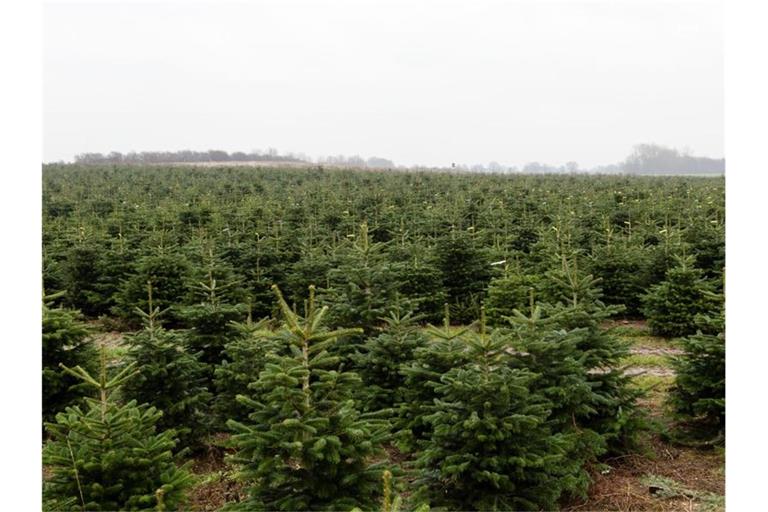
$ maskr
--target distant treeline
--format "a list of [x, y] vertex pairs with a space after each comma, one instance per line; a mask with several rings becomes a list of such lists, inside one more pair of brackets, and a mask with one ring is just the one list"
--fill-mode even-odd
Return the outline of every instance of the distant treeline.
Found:
[[235, 152], [231, 153], [221, 150], [195, 151], [190, 150], [172, 151], [149, 151], [122, 153], [113, 151], [108, 154], [96, 153], [83, 153], [75, 156], [75, 163], [82, 164], [138, 164], [167, 163], [218, 162], [276, 161], [295, 162], [307, 161], [302, 156], [293, 154], [281, 155], [273, 148], [266, 152], [256, 151], [247, 153], [243, 152]]
[[725, 159], [716, 159], [705, 157], [697, 157], [675, 149], [652, 144], [642, 144], [635, 147], [633, 152], [625, 161], [622, 166], [623, 172], [634, 174], [723, 174], [725, 170]]
[[[493, 161], [486, 165], [480, 164], [469, 165], [452, 163], [450, 167], [459, 171], [476, 172], [537, 174], [563, 174], [586, 173], [609, 174], [676, 174], [680, 175], [713, 174], [725, 174], [725, 160], [694, 156], [687, 152], [654, 144], [641, 144], [634, 147], [633, 152], [622, 162], [582, 169], [577, 162], [571, 161], [559, 166], [535, 162], [530, 162], [521, 167], [509, 166]], [[229, 153], [223, 150], [195, 151], [190, 150], [157, 152], [146, 151], [123, 154], [115, 151], [108, 154], [96, 153], [84, 153], [75, 156], [75, 163], [99, 165], [108, 164], [155, 164], [213, 162], [289, 162], [323, 164], [354, 168], [371, 168], [378, 169], [405, 168], [386, 158], [337, 155], [314, 159], [302, 153], [279, 154], [275, 148], [266, 151], [238, 152]], [[413, 170], [424, 169], [413, 166]]]
[[[158, 164], [181, 163], [228, 162], [300, 162], [313, 163], [313, 159], [302, 153], [288, 153], [281, 156], [275, 148], [271, 148], [265, 152], [260, 151], [227, 153], [229, 152], [221, 150], [195, 151], [189, 150], [155, 152], [151, 151], [133, 152], [125, 154], [114, 151], [108, 154], [96, 153], [86, 153], [75, 155], [74, 160], [76, 164], [94, 165], [113, 164]], [[394, 168], [395, 164], [391, 160], [379, 157], [364, 158], [358, 155], [348, 156], [340, 155], [317, 158], [315, 163], [351, 167], [386, 168]]]

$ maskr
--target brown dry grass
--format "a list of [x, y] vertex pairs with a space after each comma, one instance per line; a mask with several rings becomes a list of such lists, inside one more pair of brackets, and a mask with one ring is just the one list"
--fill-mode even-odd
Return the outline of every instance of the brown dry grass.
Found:
[[[706, 499], [708, 493], [721, 496], [725, 494], [725, 486], [723, 469], [724, 457], [720, 452], [673, 446], [662, 441], [654, 434], [647, 442], [648, 454], [631, 454], [605, 461], [610, 468], [603, 472], [595, 471], [593, 475], [593, 484], [585, 501], [571, 504], [563, 509], [568, 512], [583, 511], [660, 511], [703, 510], [708, 506]], [[666, 477], [673, 480], [681, 486], [691, 492], [668, 498], [659, 497], [644, 480], [652, 476]]]

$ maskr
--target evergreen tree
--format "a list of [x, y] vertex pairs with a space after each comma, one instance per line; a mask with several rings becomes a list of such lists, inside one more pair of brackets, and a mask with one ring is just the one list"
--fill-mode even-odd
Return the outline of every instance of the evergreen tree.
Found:
[[696, 333], [696, 316], [710, 314], [718, 309], [718, 300], [714, 293], [713, 283], [705, 279], [701, 270], [694, 267], [694, 260], [692, 256], [677, 258], [677, 265], [666, 273], [665, 281], [652, 287], [648, 294], [644, 296], [644, 312], [652, 332], [656, 335], [671, 337], [685, 336]]
[[609, 438], [589, 427], [592, 415], [597, 415], [604, 406], [608, 405], [585, 365], [588, 359], [584, 345], [587, 329], [566, 330], [558, 328], [559, 314], [549, 317], [543, 317], [541, 307], [533, 304], [533, 294], [531, 294], [531, 314], [526, 316], [516, 309], [513, 316], [507, 318], [511, 326], [512, 343], [516, 357], [512, 359], [510, 366], [532, 372], [539, 377], [530, 385], [529, 391], [542, 395], [551, 405], [546, 422], [553, 432], [561, 433], [568, 442], [565, 463], [570, 466], [570, 480], [562, 482], [564, 493], [585, 497], [590, 480], [585, 466], [607, 451]]
[[478, 247], [474, 238], [461, 232], [451, 231], [450, 235], [440, 238], [437, 243], [436, 250], [437, 262], [443, 276], [443, 283], [449, 303], [452, 309], [452, 315], [458, 322], [467, 323], [477, 318], [484, 293], [491, 278], [491, 271], [490, 262], [486, 259], [482, 250]]
[[161, 310], [153, 304], [153, 285], [148, 281], [148, 311], [137, 310], [145, 326], [141, 332], [127, 337], [126, 342], [129, 347], [126, 362], [137, 367], [136, 376], [125, 383], [122, 390], [125, 396], [163, 411], [163, 415], [157, 422], [157, 429], [175, 428], [182, 447], [199, 448], [210, 427], [207, 417], [209, 405], [212, 395], [206, 387], [206, 367], [196, 359], [200, 355], [187, 352], [182, 339], [176, 332], [164, 330], [160, 322]]
[[[166, 250], [144, 256], [138, 259], [135, 270], [122, 284], [116, 298], [116, 304], [113, 309], [115, 314], [125, 319], [133, 319], [136, 306], [145, 311], [148, 306], [146, 302], [146, 283], [150, 281], [156, 291], [153, 298], [155, 306], [163, 310], [176, 306], [182, 301], [186, 294], [186, 282], [189, 276], [190, 268], [188, 261], [179, 253], [174, 254]], [[179, 323], [175, 310], [170, 310], [166, 316], [167, 323], [173, 326]]]
[[232, 444], [237, 451], [233, 461], [243, 465], [242, 477], [250, 482], [250, 499], [230, 508], [246, 510], [347, 510], [356, 506], [368, 509], [374, 504], [382, 468], [369, 462], [371, 457], [378, 453], [388, 430], [388, 423], [361, 415], [352, 396], [361, 383], [358, 375], [339, 369], [339, 358], [328, 354], [329, 347], [340, 336], [360, 332], [356, 329], [328, 331], [322, 327], [327, 308], [315, 309], [314, 287], [310, 287], [306, 318], [299, 317], [286, 303], [278, 289], [274, 287], [285, 323], [282, 341], [290, 345], [288, 355], [273, 354], [256, 382], [250, 386], [251, 396], [240, 396], [239, 400], [253, 409], [247, 424], [231, 420], [227, 423], [236, 433], [232, 438]]
[[[547, 346], [537, 346], [538, 338], [552, 336], [557, 340], [562, 338], [561, 330], [566, 332], [568, 340], [559, 350], [567, 349], [581, 366], [591, 393], [584, 394], [585, 389], [575, 385], [570, 391], [564, 387], [561, 401], [555, 400], [555, 406], [562, 402], [572, 414], [572, 423], [584, 431], [589, 430], [602, 436], [602, 441], [598, 442], [585, 437], [584, 442], [588, 445], [582, 452], [601, 454], [600, 444], [604, 443], [609, 451], [622, 451], [634, 442], [636, 434], [643, 424], [636, 402], [640, 392], [630, 385], [630, 377], [624, 373], [623, 361], [629, 354], [629, 345], [613, 335], [603, 327], [605, 321], [622, 310], [622, 306], [606, 306], [601, 299], [600, 280], [579, 270], [573, 259], [561, 258], [561, 268], [547, 273], [542, 288], [551, 296], [559, 299], [555, 305], [543, 303], [539, 311], [531, 301], [532, 317], [527, 317], [518, 311], [508, 320], [522, 330], [517, 334], [522, 339], [521, 346], [535, 354]], [[541, 354], [529, 361], [535, 371], [540, 371], [544, 376], [543, 383], [547, 383], [549, 378], [559, 379], [568, 375], [567, 360], [557, 360], [567, 355], [556, 350], [554, 354]], [[558, 366], [566, 373], [561, 376], [557, 376]], [[548, 370], [547, 357], [554, 357]]]
[[572, 481], [573, 463], [566, 458], [570, 444], [567, 436], [552, 433], [547, 423], [551, 404], [540, 395], [528, 391], [534, 384], [536, 375], [526, 370], [512, 368], [509, 340], [495, 333], [487, 333], [482, 319], [478, 333], [470, 332], [464, 337], [468, 356], [467, 362], [446, 372], [435, 388], [436, 397], [432, 413], [425, 418], [433, 425], [433, 431], [425, 443], [416, 465], [422, 470], [418, 496], [434, 505], [456, 510], [553, 510], [563, 490]]
[[504, 317], [512, 315], [515, 309], [523, 310], [527, 306], [530, 290], [536, 290], [539, 284], [538, 276], [516, 272], [512, 272], [491, 280], [488, 289], [488, 296], [484, 304], [490, 325], [500, 325], [504, 323]]
[[44, 483], [43, 498], [49, 508], [60, 510], [97, 510], [104, 511], [149, 509], [176, 510], [184, 503], [186, 490], [192, 485], [192, 478], [186, 467], [177, 467], [172, 452], [176, 442], [173, 430], [158, 432], [155, 425], [163, 413], [152, 407], [137, 404], [135, 400], [121, 405], [113, 399], [113, 391], [130, 378], [133, 366], [127, 367], [113, 377], [107, 378], [105, 353], [102, 349], [100, 374], [96, 379], [81, 367], [62, 367], [71, 375], [83, 381], [95, 390], [99, 398], [87, 398], [85, 407], [70, 407], [56, 416], [56, 423], [46, 424], [53, 438], [44, 445], [43, 462], [52, 472], [52, 476]]
[[442, 273], [435, 263], [435, 259], [430, 251], [424, 255], [424, 240], [419, 243], [393, 245], [389, 248], [388, 255], [391, 261], [398, 263], [393, 269], [398, 273], [397, 280], [399, 284], [399, 294], [413, 305], [414, 312], [425, 320], [432, 322], [440, 322], [443, 314], [443, 307], [446, 301], [446, 296], [442, 280]]
[[189, 259], [191, 266], [189, 282], [193, 283], [189, 288], [190, 292], [188, 299], [190, 303], [198, 302], [201, 296], [208, 298], [210, 291], [201, 283], [206, 283], [209, 287], [214, 282], [219, 284], [216, 290], [217, 297], [222, 303], [241, 304], [246, 298], [246, 293], [241, 283], [242, 279], [233, 266], [216, 251], [214, 242], [209, 240], [198, 240], [192, 245], [192, 249]]
[[431, 325], [426, 330], [428, 338], [424, 345], [414, 348], [412, 362], [405, 361], [401, 366], [400, 372], [404, 377], [403, 404], [399, 409], [399, 417], [396, 425], [398, 445], [402, 450], [409, 451], [417, 450], [420, 444], [429, 437], [432, 431], [432, 424], [427, 418], [436, 397], [435, 387], [439, 385], [442, 375], [450, 370], [467, 362], [469, 357], [463, 337], [469, 327], [451, 327], [450, 321], [449, 307], [446, 303], [443, 328], [437, 328]]
[[339, 258], [336, 268], [329, 271], [328, 277], [329, 287], [325, 289], [320, 297], [323, 303], [330, 306], [329, 321], [331, 325], [357, 325], [363, 328], [366, 334], [371, 335], [379, 324], [381, 318], [387, 315], [388, 306], [395, 299], [399, 286], [395, 264], [387, 262], [384, 252], [385, 244], [371, 241], [367, 223], [363, 223], [355, 240]]
[[384, 319], [385, 327], [377, 337], [368, 338], [354, 358], [357, 365], [360, 369], [360, 375], [365, 385], [364, 396], [364, 408], [371, 411], [401, 406], [405, 401], [405, 377], [401, 372], [401, 366], [412, 363], [414, 350], [426, 345], [426, 337], [420, 332], [419, 317], [410, 312], [403, 314], [397, 302], [389, 317]]
[[684, 354], [674, 359], [674, 367], [676, 371], [675, 383], [668, 397], [677, 417], [681, 422], [681, 440], [688, 438], [695, 442], [711, 444], [722, 444], [725, 440], [725, 319], [722, 311], [717, 316], [698, 318], [699, 330], [696, 334], [682, 340]]
[[635, 318], [641, 316], [642, 303], [641, 299], [644, 292], [651, 284], [649, 273], [645, 260], [646, 256], [641, 248], [635, 246], [614, 244], [598, 248], [592, 256], [591, 270], [600, 281], [605, 303], [611, 305], [623, 305], [627, 316]]
[[110, 297], [102, 294], [99, 285], [101, 278], [100, 271], [103, 266], [102, 261], [104, 250], [102, 245], [90, 240], [79, 240], [69, 250], [62, 266], [64, 283], [67, 291], [66, 300], [69, 305], [80, 310], [89, 317], [95, 317], [109, 311], [108, 301]]
[[85, 394], [85, 390], [80, 381], [62, 369], [59, 365], [80, 366], [89, 370], [93, 369], [97, 353], [89, 338], [89, 331], [86, 325], [80, 321], [77, 312], [67, 309], [50, 307], [50, 302], [65, 294], [62, 292], [44, 297], [42, 320], [42, 381], [43, 419], [50, 422], [56, 413], [73, 404]]
[[199, 283], [195, 288], [202, 297], [203, 301], [195, 305], [178, 308], [178, 316], [191, 328], [186, 335], [186, 345], [191, 352], [199, 353], [199, 360], [206, 365], [205, 375], [209, 389], [213, 389], [214, 368], [222, 362], [224, 349], [229, 342], [237, 338], [239, 334], [235, 324], [243, 319], [246, 313], [246, 308], [243, 304], [233, 305], [222, 302], [221, 295], [231, 284], [220, 285], [213, 276], [212, 270], [208, 275], [208, 281]]
[[253, 322], [250, 313], [245, 323], [234, 324], [239, 335], [225, 346], [222, 363], [215, 368], [214, 386], [216, 391], [215, 408], [218, 417], [246, 422], [250, 409], [236, 399], [237, 395], [249, 395], [249, 385], [257, 380], [267, 361], [268, 354], [279, 351], [282, 347], [277, 335], [269, 329], [269, 319], [263, 319], [257, 322]]

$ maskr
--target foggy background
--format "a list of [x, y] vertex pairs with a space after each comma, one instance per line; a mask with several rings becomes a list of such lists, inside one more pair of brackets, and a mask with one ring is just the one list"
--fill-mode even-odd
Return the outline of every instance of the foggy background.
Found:
[[48, 4], [44, 9], [44, 161], [71, 161], [75, 155], [92, 152], [207, 150], [268, 153], [270, 148], [325, 162], [332, 155], [376, 156], [403, 165], [438, 166], [488, 164], [519, 167], [539, 162], [567, 168], [568, 161], [584, 169], [624, 161], [638, 143], [655, 143], [718, 159], [723, 157], [723, 40], [719, 2], [594, 1], [590, 2], [500, 1], [281, 1], [203, 4], [162, 3]]

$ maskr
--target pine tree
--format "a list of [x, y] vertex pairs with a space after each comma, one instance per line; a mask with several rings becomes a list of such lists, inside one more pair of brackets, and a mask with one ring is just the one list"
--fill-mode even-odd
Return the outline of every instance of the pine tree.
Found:
[[176, 332], [165, 330], [159, 320], [163, 312], [154, 305], [152, 283], [147, 282], [148, 311], [137, 310], [145, 326], [142, 331], [126, 338], [126, 342], [129, 347], [125, 363], [138, 367], [136, 375], [122, 386], [124, 395], [141, 403], [146, 403], [164, 412], [156, 424], [159, 429], [175, 428], [182, 447], [199, 448], [210, 427], [207, 417], [212, 395], [206, 387], [206, 367], [198, 361], [199, 354], [190, 353], [185, 350], [183, 337]]
[[232, 438], [232, 445], [237, 451], [233, 461], [243, 465], [242, 477], [250, 483], [250, 495], [248, 500], [230, 508], [245, 510], [347, 510], [356, 506], [367, 509], [374, 504], [382, 468], [369, 462], [371, 457], [377, 454], [388, 430], [388, 423], [361, 415], [352, 397], [355, 390], [361, 383], [358, 375], [339, 369], [339, 358], [329, 355], [328, 348], [341, 336], [360, 332], [359, 328], [327, 331], [322, 327], [327, 308], [315, 309], [314, 287], [310, 287], [306, 317], [300, 317], [289, 307], [275, 285], [275, 291], [284, 320], [282, 341], [290, 346], [288, 355], [273, 354], [252, 389], [251, 396], [240, 396], [239, 400], [252, 408], [249, 421], [242, 423], [231, 420], [227, 423], [236, 433]]
[[716, 311], [719, 306], [718, 300], [714, 294], [714, 287], [713, 283], [705, 279], [701, 270], [694, 267], [694, 260], [692, 256], [676, 258], [677, 265], [666, 273], [665, 281], [653, 287], [644, 297], [644, 312], [653, 333], [660, 336], [675, 337], [696, 334], [696, 316], [710, 314]]
[[571, 444], [567, 436], [551, 432], [547, 422], [551, 405], [545, 398], [528, 390], [534, 385], [536, 375], [526, 370], [512, 368], [509, 340], [495, 332], [487, 333], [484, 320], [480, 321], [479, 332], [468, 332], [464, 338], [469, 361], [446, 372], [435, 387], [436, 398], [431, 413], [426, 418], [434, 427], [416, 463], [421, 471], [418, 498], [429, 500], [430, 504], [454, 510], [525, 510], [554, 509], [563, 489], [572, 479], [573, 464], [565, 457]]
[[162, 413], [155, 408], [137, 404], [135, 399], [123, 405], [115, 401], [112, 393], [132, 376], [133, 366], [126, 367], [112, 378], [107, 378], [105, 353], [102, 347], [100, 374], [96, 379], [81, 367], [63, 367], [67, 373], [83, 381], [97, 393], [99, 399], [87, 398], [85, 407], [73, 406], [56, 415], [56, 422], [46, 425], [53, 438], [44, 445], [43, 462], [52, 472], [52, 476], [44, 483], [43, 496], [48, 508], [59, 510], [100, 510], [104, 511], [145, 509], [176, 510], [184, 503], [186, 490], [192, 485], [192, 478], [186, 466], [178, 467], [171, 452], [176, 444], [173, 430], [157, 432], [156, 425]]
[[414, 350], [426, 345], [426, 337], [421, 333], [419, 324], [420, 316], [414, 316], [412, 312], [403, 313], [397, 301], [388, 318], [383, 319], [385, 323], [382, 333], [375, 337], [368, 338], [354, 358], [365, 386], [364, 395], [364, 408], [371, 411], [401, 406], [405, 401], [405, 377], [401, 372], [401, 366], [412, 363]]
[[669, 394], [670, 402], [681, 425], [679, 439], [687, 442], [687, 438], [696, 443], [721, 444], [725, 441], [725, 320], [722, 310], [717, 316], [696, 318], [700, 329], [697, 333], [682, 340], [684, 354], [674, 359], [674, 367], [676, 371], [675, 383]]
[[50, 422], [57, 412], [64, 410], [66, 406], [73, 404], [85, 394], [85, 390], [80, 381], [60, 368], [60, 364], [71, 366], [80, 366], [89, 370], [93, 369], [97, 353], [90, 340], [88, 327], [79, 319], [77, 312], [61, 308], [52, 308], [49, 303], [64, 294], [62, 292], [44, 297], [42, 320], [42, 375], [43, 419]]

